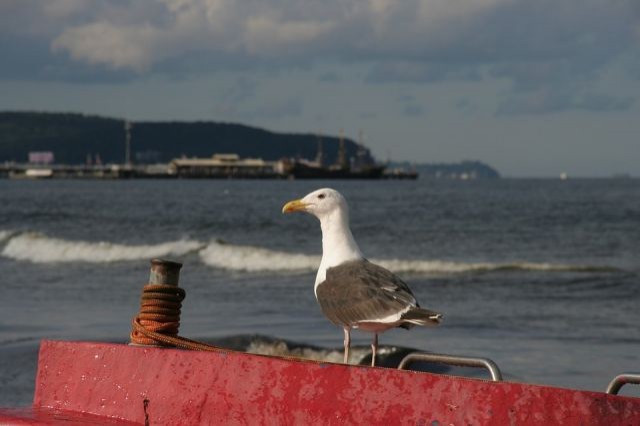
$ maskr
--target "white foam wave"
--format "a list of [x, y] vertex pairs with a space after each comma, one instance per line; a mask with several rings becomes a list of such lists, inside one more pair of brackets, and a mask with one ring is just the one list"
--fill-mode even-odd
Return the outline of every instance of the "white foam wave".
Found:
[[[198, 252], [202, 262], [211, 267], [235, 271], [254, 272], [311, 272], [317, 270], [320, 262], [320, 255], [299, 254], [267, 249], [262, 247], [228, 244], [214, 239], [207, 244], [199, 241], [185, 239], [157, 244], [143, 245], [129, 245], [106, 242], [97, 242], [77, 241], [54, 238], [34, 232], [16, 233], [12, 231], [0, 231], [0, 241], [6, 244], [1, 248], [0, 255], [11, 259], [36, 263], [76, 262], [104, 263], [121, 261], [146, 260], [156, 257], [182, 256], [192, 252]], [[398, 274], [409, 273], [432, 275], [445, 274], [476, 273], [499, 271], [593, 272], [610, 272], [619, 270], [611, 266], [523, 262], [507, 262], [503, 263], [481, 262], [460, 262], [432, 260], [372, 259], [370, 260]]]
[[[274, 356], [279, 356], [292, 357], [324, 362], [343, 363], [343, 348], [335, 349], [326, 349], [314, 347], [308, 347], [296, 345], [291, 347], [284, 341], [265, 342], [263, 341], [252, 341], [245, 351], [250, 353]], [[362, 347], [355, 346], [351, 346], [350, 353], [350, 363], [355, 364], [361, 364], [364, 358], [371, 355], [371, 349], [367, 346]], [[384, 347], [379, 348], [378, 354], [384, 354], [389, 351]]]
[[1, 230], [0, 231], [0, 243], [4, 242], [5, 241], [11, 237], [14, 233], [13, 231]]
[[157, 257], [172, 256], [180, 256], [197, 250], [204, 246], [201, 242], [190, 240], [181, 240], [151, 245], [129, 245], [101, 242], [74, 241], [47, 237], [41, 234], [29, 232], [17, 235], [10, 239], [2, 250], [1, 255], [12, 259], [37, 263], [78, 262], [103, 263], [144, 259], [145, 260]]
[[591, 271], [595, 272], [599, 271], [603, 272], [617, 270], [608, 266], [564, 264], [525, 262], [513, 262], [501, 263], [481, 262], [475, 263], [443, 261], [435, 260], [399, 260], [395, 259], [389, 260], [382, 259], [376, 260], [371, 261], [378, 264], [388, 269], [398, 273], [422, 273], [437, 274], [482, 272], [503, 271], [537, 271], [560, 272], [587, 272]]
[[[212, 267], [230, 270], [256, 272], [262, 271], [277, 272], [316, 271], [320, 262], [320, 256], [290, 253], [252, 246], [243, 246], [223, 243], [218, 241], [213, 241], [200, 251], [200, 256], [203, 262]], [[433, 260], [370, 259], [371, 261], [384, 267], [396, 273], [439, 274], [479, 273], [497, 271], [537, 271], [560, 272], [609, 272], [617, 269], [608, 266], [521, 262], [494, 263], [490, 262], [460, 262]]]
[[[330, 349], [325, 349], [310, 347], [291, 347], [284, 341], [265, 342], [259, 341], [252, 341], [245, 352], [265, 355], [294, 357], [320, 361], [339, 363], [343, 361], [343, 354], [342, 350]], [[360, 350], [354, 347], [351, 352], [352, 356], [351, 361], [362, 359], [370, 350]]]
[[209, 266], [231, 270], [255, 272], [260, 271], [312, 271], [318, 268], [320, 261], [320, 257], [312, 255], [296, 254], [272, 250], [258, 247], [227, 244], [217, 241], [212, 241], [207, 247], [200, 252], [200, 256], [203, 262]]

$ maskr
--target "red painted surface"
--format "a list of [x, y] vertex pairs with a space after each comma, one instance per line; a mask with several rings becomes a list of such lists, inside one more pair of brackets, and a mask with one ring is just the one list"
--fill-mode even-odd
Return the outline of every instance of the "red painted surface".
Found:
[[151, 425], [238, 424], [368, 424], [405, 424], [430, 426], [461, 425], [640, 425], [640, 399], [598, 393], [506, 382], [495, 383], [479, 380], [397, 370], [293, 360], [234, 352], [201, 352], [135, 347], [111, 344], [44, 341], [41, 346], [34, 401], [34, 410], [44, 407], [126, 420], [144, 424], [145, 418], [144, 400], [148, 401], [146, 411]]
[[60, 426], [73, 424], [90, 426], [95, 425], [128, 426], [139, 426], [139, 423], [132, 422], [79, 412], [74, 412], [48, 408], [30, 407], [29, 408], [9, 409], [4, 409], [0, 408], [0, 425], [25, 426], [30, 426], [34, 425], [43, 426]]

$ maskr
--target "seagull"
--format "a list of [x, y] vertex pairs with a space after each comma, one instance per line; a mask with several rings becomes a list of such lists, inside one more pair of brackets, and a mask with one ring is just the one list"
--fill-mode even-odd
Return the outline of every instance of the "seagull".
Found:
[[282, 213], [306, 212], [319, 219], [322, 232], [322, 259], [315, 279], [314, 292], [323, 313], [332, 323], [344, 329], [344, 363], [348, 363], [351, 338], [351, 330], [355, 328], [373, 333], [371, 366], [375, 366], [375, 361], [378, 344], [378, 334], [395, 327], [409, 329], [414, 326], [436, 326], [442, 321], [442, 314], [420, 307], [407, 284], [387, 269], [368, 261], [363, 255], [353, 236], [349, 226], [349, 210], [346, 200], [337, 190], [324, 188], [313, 191], [302, 198], [288, 202], [283, 206]]

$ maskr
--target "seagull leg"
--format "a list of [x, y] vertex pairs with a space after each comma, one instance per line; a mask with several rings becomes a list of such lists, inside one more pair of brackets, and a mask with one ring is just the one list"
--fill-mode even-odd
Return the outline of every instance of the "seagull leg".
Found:
[[350, 327], [345, 327], [343, 328], [344, 332], [344, 363], [348, 365], [349, 357], [350, 345], [351, 341], [350, 334]]
[[378, 334], [374, 332], [374, 336], [373, 341], [371, 345], [372, 351], [372, 358], [371, 365], [372, 367], [375, 366], [375, 362], [378, 344]]

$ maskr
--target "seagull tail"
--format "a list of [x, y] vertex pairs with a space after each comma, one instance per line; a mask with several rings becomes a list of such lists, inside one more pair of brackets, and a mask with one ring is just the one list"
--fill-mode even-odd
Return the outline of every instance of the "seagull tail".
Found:
[[413, 307], [402, 316], [402, 320], [407, 323], [422, 326], [435, 326], [439, 324], [443, 319], [443, 315], [437, 312], [422, 308], [418, 307]]

